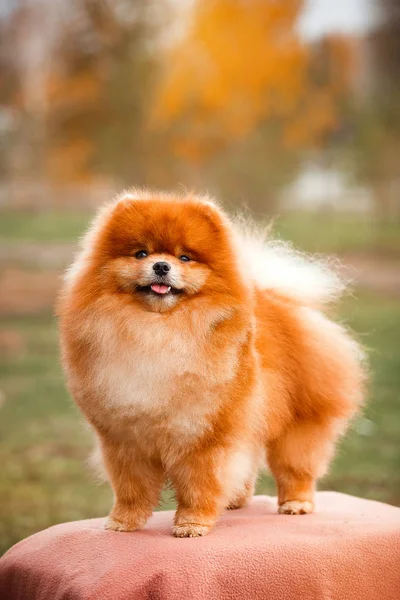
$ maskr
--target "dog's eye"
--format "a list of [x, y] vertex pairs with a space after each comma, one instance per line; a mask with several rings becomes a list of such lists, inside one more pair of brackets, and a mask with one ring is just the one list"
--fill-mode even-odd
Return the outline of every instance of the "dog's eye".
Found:
[[182, 255], [178, 258], [183, 262], [189, 262], [191, 260], [189, 256], [185, 255]]
[[141, 259], [147, 257], [148, 255], [147, 251], [141, 250], [137, 252], [136, 252], [135, 256], [137, 259]]

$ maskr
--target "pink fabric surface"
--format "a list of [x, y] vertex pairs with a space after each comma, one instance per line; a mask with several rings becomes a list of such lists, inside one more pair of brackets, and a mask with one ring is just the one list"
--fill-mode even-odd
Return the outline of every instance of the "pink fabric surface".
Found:
[[213, 532], [208, 537], [192, 539], [176, 539], [171, 536], [172, 512], [156, 512], [142, 532], [120, 533], [103, 530], [104, 519], [94, 519], [58, 525], [27, 538], [10, 549], [0, 561], [0, 600], [200, 600], [257, 599], [280, 600], [400, 600], [400, 509], [380, 503], [331, 492], [322, 492], [317, 495], [317, 509], [314, 515], [294, 516], [276, 514], [275, 499], [264, 496], [255, 497], [250, 507], [225, 513]]

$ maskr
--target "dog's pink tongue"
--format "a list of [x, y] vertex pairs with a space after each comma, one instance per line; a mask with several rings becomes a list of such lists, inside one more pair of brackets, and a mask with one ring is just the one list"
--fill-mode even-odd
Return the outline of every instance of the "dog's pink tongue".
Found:
[[159, 294], [165, 294], [169, 291], [170, 287], [164, 284], [152, 284], [151, 287], [152, 291], [153, 291]]

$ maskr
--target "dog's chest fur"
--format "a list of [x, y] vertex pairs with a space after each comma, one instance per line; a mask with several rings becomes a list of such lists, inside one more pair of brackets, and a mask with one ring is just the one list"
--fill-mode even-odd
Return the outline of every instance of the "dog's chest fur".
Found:
[[144, 324], [136, 323], [128, 337], [123, 337], [111, 320], [99, 321], [92, 330], [92, 335], [98, 331], [102, 334], [94, 338], [94, 347], [96, 359], [90, 367], [92, 396], [91, 408], [113, 428], [130, 435], [146, 428], [150, 436], [170, 433], [184, 441], [188, 436], [192, 438], [201, 435], [209, 426], [210, 418], [220, 406], [222, 388], [234, 377], [238, 367], [238, 355], [239, 343], [231, 343], [219, 349], [217, 362], [212, 351], [213, 338], [193, 334], [188, 327], [174, 327], [169, 320], [156, 319]]

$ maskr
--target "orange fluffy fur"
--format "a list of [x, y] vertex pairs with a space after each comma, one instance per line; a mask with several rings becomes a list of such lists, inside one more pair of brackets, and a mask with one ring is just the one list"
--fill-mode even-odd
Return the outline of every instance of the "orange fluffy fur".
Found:
[[[298, 515], [312, 511], [316, 479], [323, 475], [332, 456], [334, 444], [361, 403], [363, 376], [360, 349], [343, 327], [329, 320], [319, 309], [340, 291], [341, 283], [324, 265], [309, 260], [282, 245], [266, 243], [243, 223], [231, 221], [213, 201], [198, 196], [186, 197], [140, 191], [123, 194], [100, 212], [83, 241], [83, 247], [66, 276], [58, 307], [63, 361], [70, 391], [97, 435], [102, 458], [116, 498], [106, 528], [128, 532], [143, 527], [157, 502], [165, 479], [172, 481], [178, 504], [172, 533], [182, 538], [208, 534], [224, 508], [241, 508], [251, 499], [257, 475], [266, 458], [277, 484], [279, 512]], [[162, 260], [171, 267], [166, 277], [169, 293], [156, 293], [153, 265]]]

